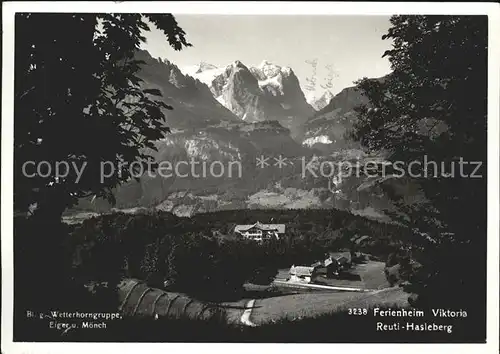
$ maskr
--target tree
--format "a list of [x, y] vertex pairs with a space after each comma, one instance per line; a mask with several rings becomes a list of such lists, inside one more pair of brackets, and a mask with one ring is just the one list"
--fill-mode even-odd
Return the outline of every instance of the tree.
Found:
[[[37, 204], [37, 213], [59, 218], [64, 209], [76, 203], [79, 198], [87, 196], [103, 197], [113, 202], [112, 188], [129, 179], [145, 165], [155, 166], [147, 149], [157, 150], [153, 143], [170, 130], [164, 125], [164, 111], [172, 108], [160, 100], [161, 91], [141, 89], [141, 80], [138, 76], [142, 62], [134, 59], [134, 55], [144, 41], [143, 31], [150, 31], [150, 24], [163, 31], [170, 46], [176, 51], [190, 45], [185, 38], [185, 34], [171, 14], [25, 14], [16, 14], [15, 63], [15, 135], [14, 198], [16, 210], [27, 211], [31, 205]], [[109, 170], [114, 165], [115, 171], [109, 178], [101, 179], [101, 170], [105, 161]], [[66, 162], [70, 168], [60, 165], [62, 176], [58, 178], [55, 173], [56, 162]], [[79, 178], [74, 166], [83, 171]], [[29, 160], [35, 164], [24, 165]], [[35, 166], [43, 167], [37, 172]]]
[[161, 259], [160, 252], [160, 238], [157, 238], [156, 242], [146, 245], [143, 259], [141, 261], [141, 272], [146, 282], [149, 286], [159, 288], [163, 287], [164, 283], [165, 268], [161, 266], [166, 263]]
[[[25, 213], [31, 206], [37, 205], [33, 217], [16, 219], [14, 240], [16, 311], [20, 314], [35, 307], [43, 311], [54, 308], [116, 308], [117, 303], [115, 288], [121, 275], [123, 256], [119, 242], [113, 238], [118, 228], [102, 225], [102, 233], [97, 233], [98, 244], [83, 253], [89, 258], [80, 269], [80, 275], [74, 280], [72, 252], [64, 245], [70, 240], [68, 227], [61, 223], [61, 215], [66, 208], [76, 203], [79, 198], [92, 195], [113, 201], [112, 188], [131, 177], [130, 164], [137, 160], [136, 169], [152, 160], [146, 151], [155, 149], [153, 142], [167, 133], [164, 111], [172, 108], [161, 101], [159, 91], [142, 89], [139, 75], [142, 62], [134, 59], [134, 55], [144, 41], [143, 31], [148, 31], [152, 25], [163, 31], [169, 44], [177, 51], [188, 45], [185, 34], [171, 14], [44, 14], [18, 13], [15, 20], [14, 155], [14, 209]], [[115, 168], [115, 173], [101, 181], [101, 162], [109, 161]], [[82, 285], [90, 279], [98, 281], [95, 288], [96, 298], [90, 297]], [[31, 328], [22, 319], [15, 328]], [[48, 289], [50, 296], [39, 296], [39, 289]], [[60, 175], [56, 176], [56, 162], [60, 168]], [[26, 257], [26, 250], [31, 250], [32, 257]]]
[[[381, 79], [362, 79], [357, 86], [370, 102], [357, 108], [358, 121], [352, 135], [371, 151], [388, 151], [391, 162], [403, 161], [407, 167], [410, 161], [421, 161], [420, 169], [414, 166], [413, 173], [421, 176], [413, 179], [425, 194], [426, 201], [418, 204], [406, 205], [400, 196], [390, 194], [406, 217], [399, 220], [411, 231], [408, 253], [422, 265], [412, 278], [413, 290], [420, 294], [421, 305], [474, 306], [484, 312], [486, 263], [484, 257], [486, 248], [486, 131], [487, 93], [487, 16], [393, 16], [390, 21], [392, 26], [383, 38], [392, 40], [392, 48], [384, 53], [391, 63], [392, 73]], [[468, 178], [480, 163], [481, 167], [475, 173], [483, 178]], [[437, 162], [437, 166], [431, 163], [423, 167], [424, 155], [428, 161]], [[456, 296], [465, 292], [468, 296]], [[452, 165], [456, 169], [452, 176]]]

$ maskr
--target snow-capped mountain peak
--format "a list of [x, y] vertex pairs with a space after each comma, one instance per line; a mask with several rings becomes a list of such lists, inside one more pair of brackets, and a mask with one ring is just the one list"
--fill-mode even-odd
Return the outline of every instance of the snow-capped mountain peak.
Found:
[[294, 72], [293, 71], [290, 67], [286, 66], [285, 67], [281, 67], [281, 73], [285, 74], [286, 75], [290, 75]]
[[199, 73], [205, 72], [203, 71], [218, 69], [218, 67], [212, 64], [207, 63], [203, 62], [200, 62], [199, 66], [198, 64], [198, 70], [196, 71], [197, 75]]
[[332, 92], [328, 90], [327, 92], [326, 90], [322, 96], [323, 97], [329, 101], [335, 96], [331, 93]]
[[214, 79], [225, 71], [225, 67], [221, 68], [209, 63], [202, 62], [198, 64], [181, 68], [182, 74], [188, 75], [196, 79], [210, 87]]
[[266, 60], [263, 60], [257, 69], [258, 69], [262, 72], [265, 77], [270, 78], [274, 77], [280, 73], [281, 71], [281, 67], [270, 62]]
[[326, 106], [331, 100], [334, 96], [329, 90], [323, 92], [313, 91], [306, 91], [305, 94], [306, 101], [314, 108], [317, 110], [320, 110]]
[[243, 69], [247, 70], [247, 67], [239, 60], [235, 60], [231, 65], [232, 68], [239, 69]]

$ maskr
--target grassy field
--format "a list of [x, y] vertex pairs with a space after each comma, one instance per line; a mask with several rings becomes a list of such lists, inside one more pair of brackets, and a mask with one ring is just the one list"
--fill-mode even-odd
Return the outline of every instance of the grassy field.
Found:
[[[256, 299], [252, 310], [251, 319], [255, 324], [262, 324], [272, 322], [283, 318], [292, 319], [303, 317], [312, 317], [339, 311], [348, 307], [363, 307], [377, 305], [391, 305], [406, 306], [408, 295], [399, 288], [389, 288], [383, 272], [384, 262], [369, 261], [363, 264], [356, 265], [351, 269], [349, 279], [324, 279], [330, 285], [353, 287], [374, 290], [362, 293], [341, 291], [284, 288], [280, 287], [256, 289], [252, 292], [247, 292], [246, 297], [238, 301], [223, 303], [222, 307], [226, 310], [229, 322], [238, 323], [249, 300]], [[283, 280], [288, 276], [288, 269], [281, 269], [276, 279]]]
[[385, 263], [376, 261], [368, 261], [365, 263], [356, 265], [354, 272], [359, 275], [361, 279], [362, 287], [368, 289], [380, 289], [388, 287], [389, 285], [385, 277], [384, 271]]
[[343, 292], [314, 292], [299, 294], [294, 294], [276, 297], [261, 299], [257, 299], [252, 310], [251, 320], [257, 324], [261, 324], [274, 321], [282, 318], [293, 319], [304, 317], [313, 317], [321, 314], [325, 314], [342, 310], [348, 308], [365, 308], [369, 306], [408, 306], [407, 302], [408, 294], [403, 292], [402, 288], [389, 288], [367, 293]]
[[234, 301], [228, 301], [220, 303], [219, 307], [225, 311], [227, 315], [227, 321], [230, 323], [234, 323], [241, 324], [241, 317], [244, 311], [247, 307], [248, 302], [253, 299], [258, 299], [281, 298], [281, 297], [311, 291], [305, 290], [297, 290], [290, 288], [279, 288], [272, 286], [261, 286], [250, 284], [245, 284], [245, 291], [241, 299]]
[[[311, 317], [322, 314], [339, 311], [348, 307], [365, 307], [371, 305], [393, 305], [406, 306], [408, 295], [399, 288], [390, 288], [383, 271], [385, 263], [376, 261], [369, 261], [354, 265], [346, 275], [340, 279], [327, 278], [321, 274], [318, 278], [318, 282], [326, 285], [352, 287], [363, 289], [369, 289], [374, 291], [363, 293], [324, 290], [306, 291], [302, 290], [295, 293], [284, 294], [280, 296], [257, 299], [254, 305], [251, 318], [254, 323], [261, 324], [284, 318], [295, 319], [302, 317]], [[289, 276], [288, 269], [281, 269], [275, 279], [284, 280]]]

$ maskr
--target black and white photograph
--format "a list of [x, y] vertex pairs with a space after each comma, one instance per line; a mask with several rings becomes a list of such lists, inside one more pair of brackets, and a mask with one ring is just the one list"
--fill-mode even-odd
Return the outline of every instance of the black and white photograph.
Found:
[[331, 343], [320, 350], [335, 350], [337, 344], [474, 343], [466, 352], [498, 352], [498, 245], [499, 33], [500, 7], [490, 4], [461, 9], [456, 3], [429, 4], [409, 12], [402, 3], [354, 4], [350, 10], [332, 3], [242, 3], [225, 3], [136, 2], [56, 4], [46, 7], [14, 2], [5, 5], [3, 28], [2, 161], [2, 339], [2, 353], [39, 353], [35, 346], [25, 352], [15, 347], [22, 343], [218, 343]]

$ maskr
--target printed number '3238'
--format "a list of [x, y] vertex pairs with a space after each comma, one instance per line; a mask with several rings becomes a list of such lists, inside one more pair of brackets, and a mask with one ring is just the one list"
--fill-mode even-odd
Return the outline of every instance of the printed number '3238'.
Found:
[[349, 308], [348, 310], [348, 314], [351, 315], [367, 315], [368, 311], [366, 308]]

